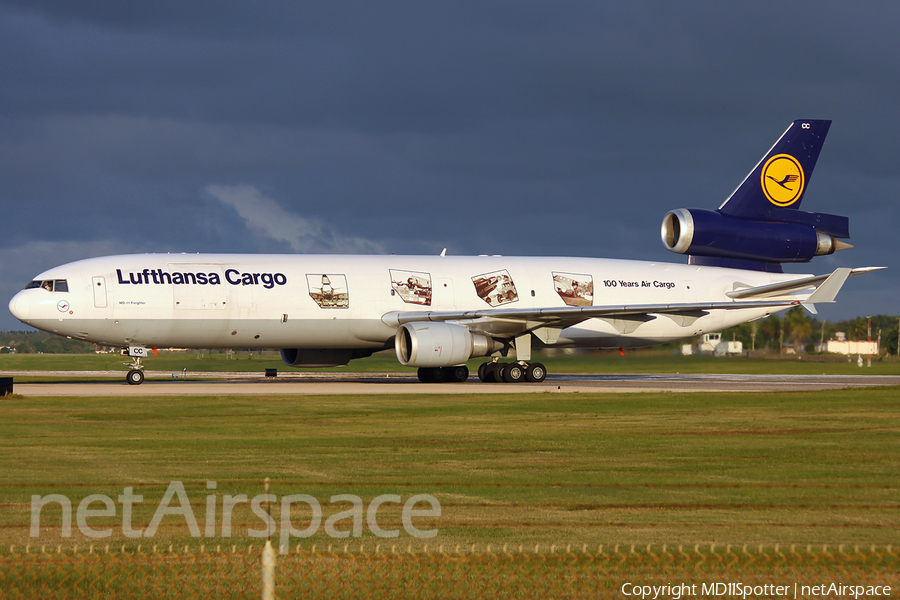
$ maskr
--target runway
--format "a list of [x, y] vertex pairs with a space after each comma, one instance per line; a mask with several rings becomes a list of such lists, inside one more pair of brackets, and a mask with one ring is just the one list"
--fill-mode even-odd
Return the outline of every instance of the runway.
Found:
[[[834, 375], [750, 375], [728, 374], [566, 374], [552, 375], [540, 384], [521, 383], [511, 384], [481, 383], [475, 376], [462, 383], [422, 384], [411, 373], [291, 373], [272, 378], [261, 378], [255, 374], [237, 373], [197, 373], [179, 377], [147, 371], [147, 380], [140, 386], [127, 385], [122, 373], [55, 372], [60, 381], [33, 383], [14, 383], [14, 393], [28, 397], [84, 397], [97, 396], [146, 397], [150, 396], [299, 395], [452, 394], [542, 393], [703, 392], [752, 392], [854, 388], [900, 385], [900, 376]], [[71, 382], [75, 378], [116, 376], [122, 380], [84, 382]], [[48, 376], [47, 372], [17, 372], [0, 374], [4, 376]]]

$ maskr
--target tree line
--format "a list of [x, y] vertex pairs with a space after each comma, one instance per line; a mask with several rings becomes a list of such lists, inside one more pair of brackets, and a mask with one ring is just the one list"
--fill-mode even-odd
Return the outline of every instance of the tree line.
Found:
[[13, 352], [27, 354], [45, 353], [50, 354], [83, 354], [96, 352], [100, 346], [88, 342], [66, 338], [40, 331], [9, 331], [0, 333], [0, 353], [8, 353]]
[[785, 348], [792, 348], [798, 352], [815, 352], [817, 344], [836, 338], [837, 332], [844, 332], [848, 341], [866, 341], [869, 335], [868, 324], [871, 320], [871, 339], [875, 341], [880, 339], [880, 350], [882, 354], [897, 355], [898, 343], [898, 327], [900, 316], [876, 315], [869, 319], [862, 317], [839, 321], [821, 321], [810, 316], [810, 313], [799, 305], [782, 314], [776, 314], [762, 320], [744, 324], [722, 331], [722, 339], [741, 341], [745, 350], [779, 352]]

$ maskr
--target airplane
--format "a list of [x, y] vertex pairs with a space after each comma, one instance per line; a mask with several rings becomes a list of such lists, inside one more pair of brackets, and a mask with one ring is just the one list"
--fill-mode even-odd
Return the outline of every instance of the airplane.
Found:
[[335, 367], [392, 347], [400, 364], [416, 368], [420, 382], [467, 381], [469, 359], [484, 357], [477, 376], [484, 382], [541, 382], [547, 375], [544, 365], [531, 359], [535, 348], [635, 348], [682, 340], [762, 318], [801, 304], [813, 313], [816, 304], [833, 302], [847, 278], [881, 268], [838, 268], [826, 275], [784, 274], [781, 264], [805, 262], [849, 247], [849, 218], [798, 210], [832, 121], [795, 120], [718, 210], [676, 209], [664, 215], [660, 236], [667, 249], [687, 256], [687, 264], [572, 257], [436, 256], [197, 254], [141, 254], [89, 258], [44, 271], [10, 300], [9, 309], [17, 319], [35, 328], [63, 336], [121, 348], [132, 360], [125, 381], [136, 386], [144, 381], [142, 358], [158, 347], [257, 349], [280, 349], [285, 364], [296, 367]]

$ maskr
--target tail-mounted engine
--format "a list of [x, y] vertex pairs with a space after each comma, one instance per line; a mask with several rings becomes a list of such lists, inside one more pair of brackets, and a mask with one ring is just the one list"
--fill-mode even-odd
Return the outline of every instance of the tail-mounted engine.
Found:
[[806, 262], [819, 255], [826, 255], [852, 246], [836, 238], [849, 238], [849, 220], [842, 216], [800, 211], [800, 206], [831, 124], [830, 120], [799, 119], [794, 121], [718, 210], [677, 209], [668, 213], [662, 222], [661, 235], [665, 246], [671, 251], [689, 255], [688, 264], [695, 264], [781, 272], [781, 262]]
[[836, 238], [849, 236], [845, 217], [785, 210], [777, 214], [785, 220], [771, 220], [736, 217], [714, 211], [682, 208], [671, 211], [664, 217], [661, 228], [662, 241], [670, 251], [690, 255], [690, 264], [710, 264], [729, 266], [720, 260], [711, 261], [694, 258], [732, 259], [774, 265], [787, 262], [806, 262], [819, 255], [826, 255], [852, 246]]

